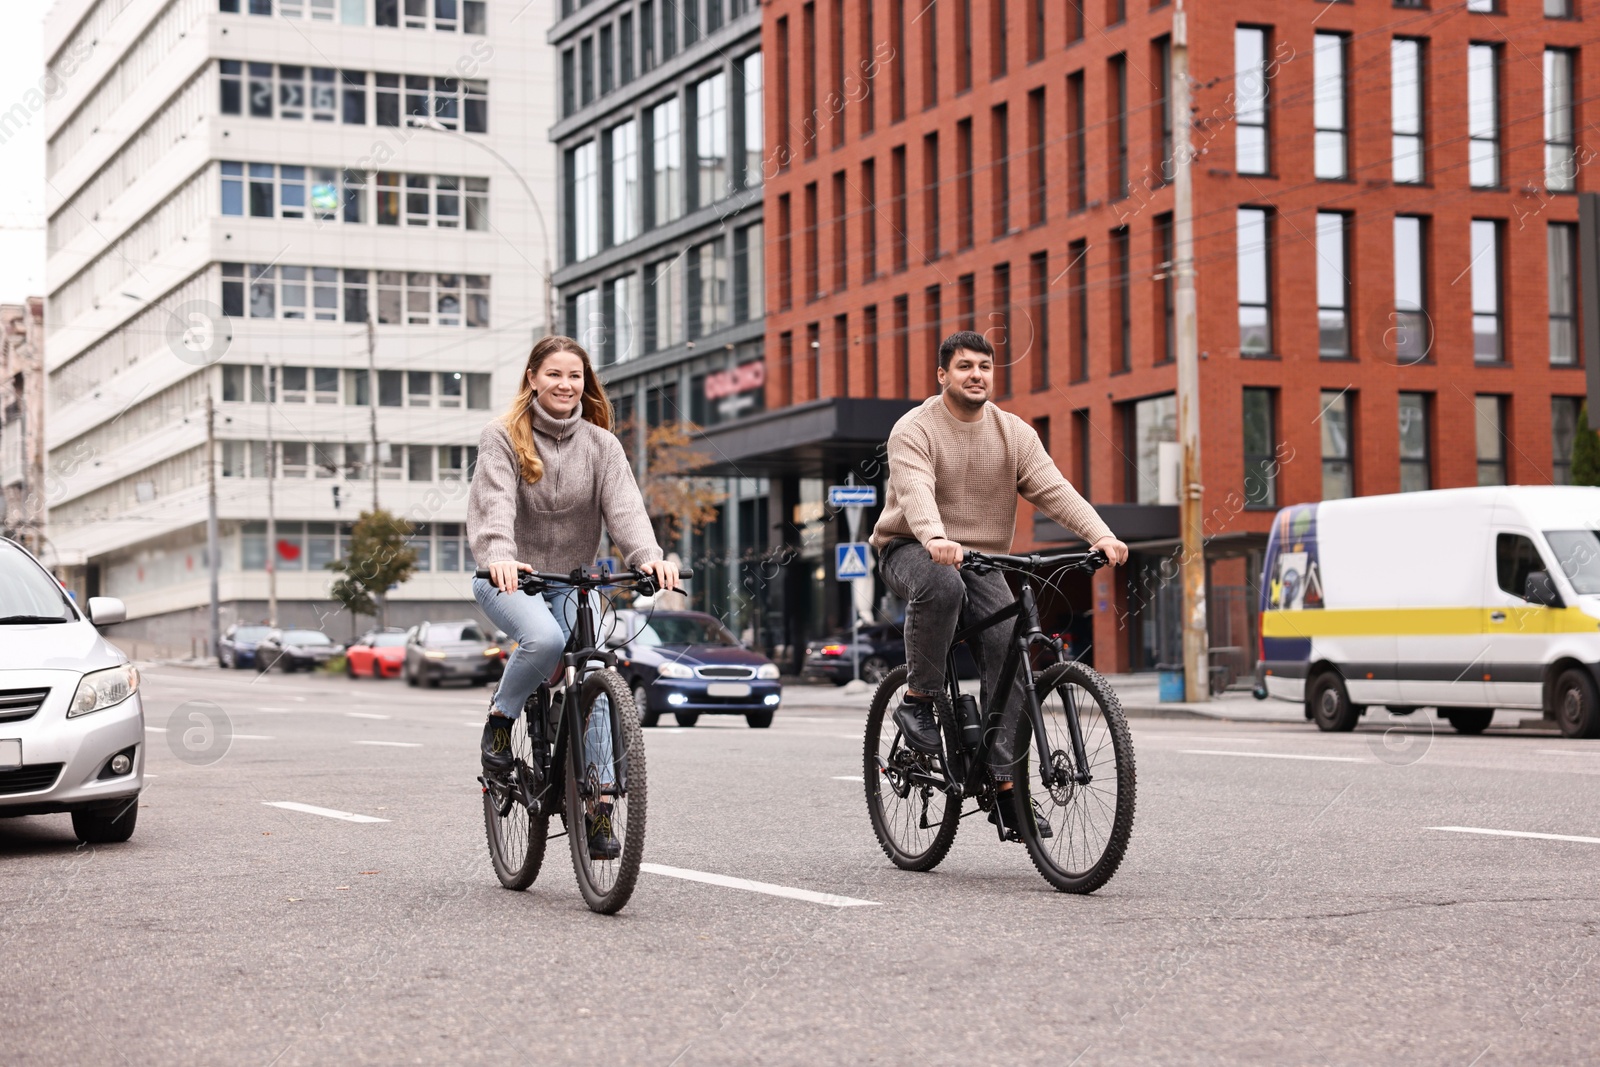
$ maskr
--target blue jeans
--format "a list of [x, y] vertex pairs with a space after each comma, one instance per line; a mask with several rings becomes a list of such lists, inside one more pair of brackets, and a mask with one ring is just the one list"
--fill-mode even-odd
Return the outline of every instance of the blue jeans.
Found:
[[[474, 599], [490, 620], [517, 644], [509, 656], [493, 702], [494, 709], [514, 721], [521, 712], [529, 696], [552, 675], [560, 660], [577, 618], [577, 591], [567, 586], [550, 589], [541, 596], [530, 596], [519, 591], [509, 594], [501, 592], [487, 579], [473, 578]], [[613, 784], [613, 755], [609, 717], [596, 708], [585, 728], [585, 751], [587, 762], [603, 787]], [[599, 594], [589, 593], [593, 618], [600, 619]]]

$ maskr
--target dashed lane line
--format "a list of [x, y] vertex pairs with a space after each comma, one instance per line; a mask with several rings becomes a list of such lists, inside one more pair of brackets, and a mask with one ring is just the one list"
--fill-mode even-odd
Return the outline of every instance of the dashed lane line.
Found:
[[863, 906], [878, 906], [878, 902], [848, 897], [722, 875], [685, 869], [652, 863], [643, 863], [640, 869], [644, 872], [696, 882], [841, 908]]
[[863, 776], [844, 775], [832, 776], [832, 780], [845, 781], [864, 784], [864, 780]]
[[1600, 837], [1570, 835], [1456, 826], [1433, 826], [1426, 829], [1447, 832], [1570, 842], [1600, 845]]
[[381, 720], [389, 720], [392, 716], [384, 714], [359, 712], [349, 712], [344, 713], [349, 717], [364, 719]]
[[389, 747], [395, 747], [416, 748], [423, 747], [421, 743], [377, 740], [358, 740], [354, 742], [359, 745]]
[[381, 818], [288, 801], [262, 802], [267, 806], [356, 823], [384, 823], [390, 820]]
[[1364, 759], [1355, 757], [1308, 755], [1277, 753], [1218, 750], [1187, 750], [1179, 750], [1184, 754], [1199, 754], [1257, 758], [1337, 762], [1370, 762]]

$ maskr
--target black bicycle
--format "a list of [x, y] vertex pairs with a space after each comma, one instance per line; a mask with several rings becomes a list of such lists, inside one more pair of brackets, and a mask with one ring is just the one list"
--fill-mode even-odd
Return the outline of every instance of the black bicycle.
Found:
[[[1020, 668], [1023, 706], [1011, 734], [1018, 832], [1040, 874], [1061, 892], [1090, 893], [1104, 885], [1117, 870], [1130, 840], [1135, 808], [1136, 776], [1131, 736], [1118, 698], [1102, 676], [1083, 663], [1066, 658], [1061, 641], [1040, 631], [1034, 575], [1045, 566], [1093, 571], [1107, 562], [1102, 552], [1020, 556], [966, 552], [961, 568], [982, 573], [1004, 571], [1020, 576], [1017, 602], [957, 631], [947, 658], [946, 689], [934, 701], [944, 746], [940, 754], [922, 754], [906, 745], [891, 717], [907, 686], [908, 667], [893, 670], [876, 689], [866, 721], [863, 774], [870, 819], [881, 847], [892, 862], [905, 870], [929, 871], [947, 855], [964, 815], [993, 811], [997, 792], [989, 757], [1001, 735], [1006, 695], [1011, 693]], [[954, 659], [955, 646], [1013, 617], [1015, 622], [997, 684], [981, 717], [976, 698], [959, 691]], [[972, 811], [962, 811], [968, 798], [976, 802]]]
[[[645, 597], [660, 591], [653, 575], [638, 570], [613, 574], [575, 570], [568, 574], [522, 572], [518, 584], [523, 594], [540, 595], [551, 585], [577, 596], [576, 619], [557, 674], [534, 690], [511, 729], [512, 767], [503, 773], [481, 775], [487, 843], [496, 873], [504, 887], [525, 891], [537, 878], [549, 837], [549, 818], [561, 815], [580, 891], [590, 909], [610, 915], [625, 906], [637, 882], [644, 844], [648, 793], [644, 745], [631, 690], [615, 669], [617, 657], [600, 642], [590, 591], [609, 586], [630, 586]], [[585, 816], [608, 803], [612, 834], [621, 847], [614, 856], [591, 854]], [[605, 716], [610, 728], [610, 766], [597, 765], [586, 753], [585, 733], [594, 715]], [[476, 577], [490, 578], [488, 569], [478, 569]]]

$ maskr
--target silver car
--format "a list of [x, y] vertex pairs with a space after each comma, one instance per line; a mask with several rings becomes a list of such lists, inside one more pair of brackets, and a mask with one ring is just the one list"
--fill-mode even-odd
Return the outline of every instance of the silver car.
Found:
[[123, 653], [101, 636], [96, 627], [124, 621], [126, 611], [120, 599], [91, 597], [85, 614], [32, 555], [12, 540], [0, 538], [0, 817], [71, 812], [74, 832], [81, 841], [94, 843], [125, 842], [133, 833], [143, 781], [144, 724], [138, 672]]

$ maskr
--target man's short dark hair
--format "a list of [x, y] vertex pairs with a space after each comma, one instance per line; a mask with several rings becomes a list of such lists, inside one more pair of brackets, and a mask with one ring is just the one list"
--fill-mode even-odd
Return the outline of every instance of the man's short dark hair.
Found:
[[938, 368], [948, 370], [949, 364], [958, 349], [985, 354], [992, 359], [995, 353], [992, 345], [982, 334], [972, 331], [959, 331], [944, 339], [938, 348]]

